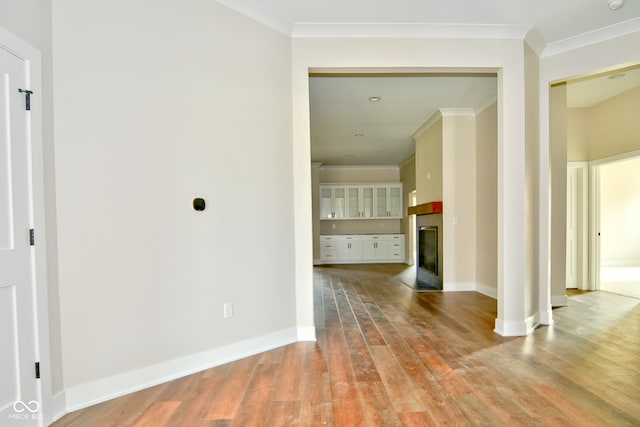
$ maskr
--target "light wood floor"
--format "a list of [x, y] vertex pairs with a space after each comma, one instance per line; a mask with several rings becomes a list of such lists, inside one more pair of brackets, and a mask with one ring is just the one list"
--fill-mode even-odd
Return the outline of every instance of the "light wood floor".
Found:
[[640, 426], [640, 300], [602, 292], [575, 293], [569, 297], [569, 306], [554, 310], [555, 326], [539, 328], [529, 337], [502, 338], [492, 331], [496, 314], [496, 301], [477, 293], [417, 293], [393, 278], [407, 266], [396, 265], [328, 266], [314, 268], [317, 343], [297, 343], [209, 370], [69, 414], [53, 425], [57, 427], [70, 426], [357, 426], [535, 426]]

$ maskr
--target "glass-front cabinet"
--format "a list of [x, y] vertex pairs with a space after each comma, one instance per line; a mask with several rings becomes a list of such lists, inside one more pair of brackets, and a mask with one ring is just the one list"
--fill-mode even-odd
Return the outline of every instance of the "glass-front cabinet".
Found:
[[381, 183], [377, 184], [320, 184], [320, 219], [324, 220], [345, 219], [377, 219], [386, 218], [391, 219], [402, 218], [402, 183]]
[[320, 219], [345, 219], [347, 215], [347, 190], [345, 186], [321, 185], [319, 189], [320, 195]]
[[346, 187], [347, 189], [347, 218], [352, 219], [364, 219], [368, 218], [370, 219], [375, 217], [374, 204], [374, 186], [350, 185]]

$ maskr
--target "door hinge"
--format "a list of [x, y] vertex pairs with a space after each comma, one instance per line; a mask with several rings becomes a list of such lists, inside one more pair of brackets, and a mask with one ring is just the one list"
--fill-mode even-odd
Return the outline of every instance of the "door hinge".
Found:
[[40, 367], [39, 362], [35, 362], [35, 377], [36, 379], [40, 379]]
[[30, 99], [30, 98], [33, 93], [31, 90], [19, 89], [18, 89], [20, 93], [25, 93], [25, 108], [27, 111], [31, 110]]
[[34, 229], [30, 229], [29, 232], [29, 241], [31, 246], [34, 246], [35, 244], [35, 242]]

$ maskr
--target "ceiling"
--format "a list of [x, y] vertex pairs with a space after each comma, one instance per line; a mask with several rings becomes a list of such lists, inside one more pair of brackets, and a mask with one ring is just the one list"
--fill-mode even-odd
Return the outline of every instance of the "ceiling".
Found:
[[[408, 159], [414, 152], [414, 142], [412, 135], [432, 116], [441, 108], [475, 108], [497, 98], [496, 76], [488, 75], [437, 75], [387, 76], [315, 76], [310, 77], [311, 157], [313, 162], [332, 165], [366, 165], [399, 164]], [[369, 97], [381, 97], [378, 102], [370, 102]]]
[[[406, 31], [415, 32], [418, 27], [427, 33], [436, 30], [441, 34], [462, 34], [489, 37], [505, 33], [522, 38], [535, 33], [532, 47], [542, 56], [565, 49], [638, 30], [640, 26], [640, 0], [627, 0], [623, 7], [614, 11], [607, 7], [608, 0], [449, 0], [445, 1], [421, 0], [216, 0], [222, 4], [292, 37], [350, 35], [368, 36]], [[400, 164], [412, 155], [414, 148], [412, 136], [439, 108], [480, 108], [496, 98], [496, 76], [479, 75], [343, 76], [311, 76], [310, 81], [311, 139], [312, 162], [335, 165], [359, 165]], [[640, 66], [635, 69], [626, 69], [624, 79], [607, 79], [614, 72], [567, 82], [568, 107], [588, 107], [640, 85]], [[382, 97], [377, 103], [368, 101], [371, 96]]]
[[547, 45], [631, 21], [640, 21], [640, 0], [627, 0], [623, 8], [613, 11], [607, 7], [608, 0], [493, 0], [487, 1], [469, 0], [324, 0], [217, 0], [221, 3], [290, 35], [299, 35], [313, 26], [332, 24], [346, 25], [377, 24], [424, 24], [428, 25], [455, 24], [487, 26], [520, 26], [535, 29]]

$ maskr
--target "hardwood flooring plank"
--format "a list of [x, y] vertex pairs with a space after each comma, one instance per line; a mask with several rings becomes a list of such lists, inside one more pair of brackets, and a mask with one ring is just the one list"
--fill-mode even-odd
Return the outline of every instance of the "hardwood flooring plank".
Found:
[[474, 292], [417, 292], [400, 282], [398, 276], [406, 273], [406, 266], [398, 264], [315, 266], [313, 291], [317, 342], [292, 344], [71, 413], [54, 423], [54, 427], [155, 426], [171, 427], [270, 426], [510, 426], [640, 426], [640, 300], [602, 292], [569, 292], [569, 305], [554, 310], [554, 325], [538, 328], [528, 337], [502, 337], [492, 332], [498, 308], [495, 300]]

